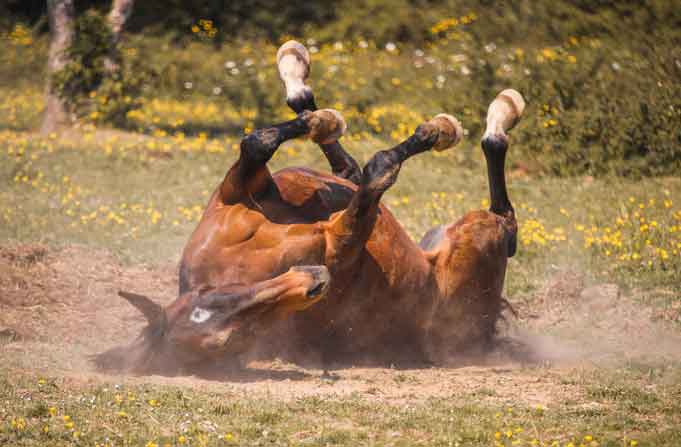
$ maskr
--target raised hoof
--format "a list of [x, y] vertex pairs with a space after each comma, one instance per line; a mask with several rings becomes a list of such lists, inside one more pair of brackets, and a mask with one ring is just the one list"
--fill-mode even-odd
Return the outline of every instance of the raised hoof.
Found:
[[305, 112], [300, 116], [306, 123], [309, 129], [308, 137], [318, 144], [327, 144], [335, 142], [345, 133], [347, 126], [345, 121], [340, 113], [332, 109], [324, 109], [311, 112]]
[[438, 128], [438, 138], [432, 149], [436, 151], [443, 151], [457, 145], [461, 140], [463, 136], [463, 128], [459, 121], [451, 115], [447, 114], [438, 114], [428, 122]]
[[511, 89], [506, 89], [499, 93], [489, 106], [486, 120], [487, 124], [483, 140], [492, 136], [505, 136], [505, 133], [514, 127], [520, 119], [523, 113], [525, 106], [525, 102], [521, 94], [515, 90]]
[[[311, 60], [309, 52], [304, 45], [294, 40], [289, 40], [278, 49], [276, 58], [278, 67], [283, 79], [285, 75], [297, 78], [301, 81], [305, 80], [309, 75]], [[286, 56], [294, 56], [291, 58], [286, 59]]]
[[280, 76], [286, 87], [287, 103], [291, 109], [300, 114], [304, 110], [316, 110], [316, 107], [311, 89], [305, 85], [305, 81], [309, 75], [310, 69], [310, 56], [308, 51], [301, 43], [291, 40], [282, 45], [277, 52], [277, 63]]

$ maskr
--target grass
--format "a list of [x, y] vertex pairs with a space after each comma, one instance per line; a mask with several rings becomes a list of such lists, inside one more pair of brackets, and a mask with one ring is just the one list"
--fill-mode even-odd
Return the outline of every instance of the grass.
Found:
[[[31, 374], [14, 375], [11, 371], [0, 371], [0, 397], [6, 404], [0, 412], [0, 440], [6, 445], [197, 445], [384, 445], [405, 446], [419, 444], [442, 446], [456, 445], [593, 446], [677, 445], [681, 440], [678, 378], [678, 368], [641, 369], [625, 367], [606, 373], [577, 369], [566, 371], [577, 384], [576, 391], [552, 402], [550, 406], [534, 405], [516, 401], [504, 402], [463, 390], [449, 397], [420, 399], [392, 402], [358, 394], [322, 398], [311, 396], [285, 400], [274, 400], [265, 395], [237, 393], [224, 386], [214, 385], [209, 390], [165, 385], [140, 384], [134, 381], [91, 383]], [[546, 371], [540, 368], [527, 373], [538, 381], [547, 379]]]
[[[87, 133], [44, 138], [22, 132], [5, 131], [0, 136], [4, 148], [0, 153], [0, 173], [7, 183], [0, 195], [0, 238], [19, 241], [38, 240], [53, 244], [79, 243], [108, 248], [129, 261], [155, 263], [175, 259], [200, 216], [208, 197], [237, 156], [238, 137], [186, 138], [180, 143], [171, 138], [93, 130]], [[681, 268], [681, 205], [674, 200], [681, 195], [681, 181], [676, 178], [648, 178], [637, 181], [614, 176], [566, 178], [533, 177], [511, 172], [510, 189], [520, 223], [520, 251], [511, 263], [508, 294], [530, 290], [539, 284], [550, 268], [574, 267], [592, 274], [595, 280], [614, 280], [633, 288], [671, 287], [676, 292]], [[384, 201], [416, 241], [432, 226], [453, 221], [468, 210], [488, 207], [488, 192], [482, 159], [476, 142], [468, 140], [460, 147], [442, 154], [431, 153], [409, 160]], [[319, 150], [307, 142], [294, 141], [283, 145], [271, 164], [273, 170], [287, 166], [311, 166], [321, 170], [329, 170]], [[375, 138], [345, 143], [348, 150], [363, 163], [377, 150], [395, 144], [390, 140]], [[515, 154], [511, 145], [510, 159]]]

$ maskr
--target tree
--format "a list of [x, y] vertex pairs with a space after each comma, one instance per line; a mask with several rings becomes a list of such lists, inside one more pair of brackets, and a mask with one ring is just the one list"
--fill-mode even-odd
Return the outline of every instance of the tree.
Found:
[[42, 133], [49, 133], [71, 122], [70, 116], [65, 98], [56, 91], [53, 74], [65, 67], [68, 58], [67, 51], [73, 39], [74, 0], [47, 0], [50, 35], [50, 43], [47, 67], [47, 81], [46, 108], [41, 128]]
[[[68, 92], [58, 92], [54, 80], [54, 75], [65, 67], [68, 62], [68, 50], [73, 41], [74, 0], [48, 0], [47, 4], [50, 33], [50, 44], [47, 68], [47, 83], [46, 108], [41, 129], [42, 133], [50, 133], [62, 127], [70, 125], [73, 121], [69, 109], [69, 103]], [[110, 55], [105, 62], [105, 68], [108, 74], [118, 71], [119, 67], [116, 61], [116, 48], [120, 40], [121, 33], [132, 12], [134, 0], [113, 0], [111, 10], [107, 18], [107, 22], [111, 30]]]
[[108, 22], [111, 29], [112, 37], [111, 48], [112, 55], [106, 60], [106, 70], [111, 73], [117, 71], [119, 67], [115, 60], [115, 49], [120, 40], [121, 33], [125, 24], [129, 18], [132, 12], [134, 0], [113, 0], [112, 8], [108, 16]]

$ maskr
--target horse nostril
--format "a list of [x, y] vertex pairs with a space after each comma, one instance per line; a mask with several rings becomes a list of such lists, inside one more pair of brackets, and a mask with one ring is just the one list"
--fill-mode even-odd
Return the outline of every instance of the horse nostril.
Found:
[[326, 282], [321, 281], [316, 283], [314, 287], [310, 288], [307, 293], [307, 297], [312, 298], [314, 298], [318, 296], [323, 292]]

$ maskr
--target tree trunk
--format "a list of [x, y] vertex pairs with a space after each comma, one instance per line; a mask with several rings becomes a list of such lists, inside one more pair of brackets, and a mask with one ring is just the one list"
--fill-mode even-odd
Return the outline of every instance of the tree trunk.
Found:
[[66, 53], [73, 39], [74, 0], [48, 0], [47, 4], [50, 33], [50, 43], [47, 67], [47, 81], [46, 108], [41, 128], [42, 133], [50, 133], [62, 126], [71, 123], [66, 101], [58, 96], [52, 79], [54, 74], [66, 65], [68, 57]]
[[113, 0], [111, 10], [108, 16], [108, 22], [112, 33], [111, 52], [111, 56], [105, 60], [105, 68], [110, 73], [116, 72], [119, 68], [115, 57], [116, 46], [120, 40], [121, 33], [126, 23], [132, 12], [134, 4], [134, 0]]

